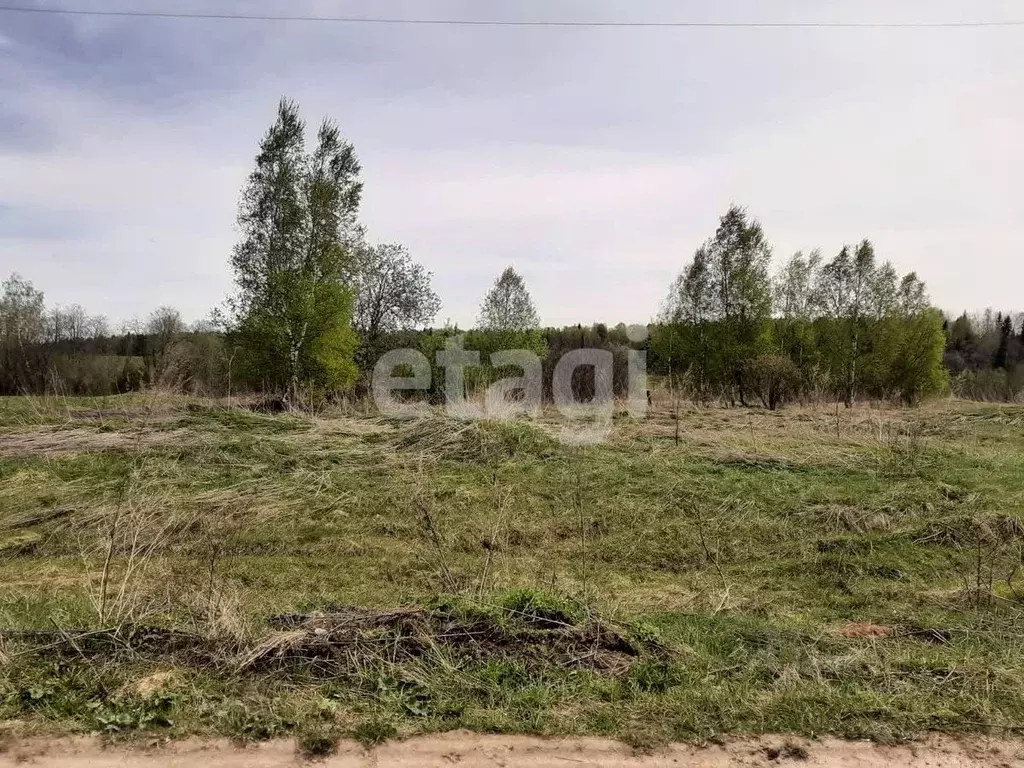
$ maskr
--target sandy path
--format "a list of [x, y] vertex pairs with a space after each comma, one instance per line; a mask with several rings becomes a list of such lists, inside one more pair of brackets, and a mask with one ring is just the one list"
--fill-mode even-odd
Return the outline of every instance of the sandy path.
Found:
[[[367, 752], [354, 743], [344, 743], [337, 754], [316, 764], [330, 768], [483, 768], [572, 768], [577, 765], [598, 768], [651, 768], [670, 765], [674, 768], [721, 768], [725, 766], [824, 766], [828, 768], [865, 768], [869, 766], [891, 766], [895, 768], [920, 768], [992, 766], [1024, 766], [1024, 742], [936, 737], [912, 746], [891, 747], [829, 739], [814, 742], [776, 737], [731, 741], [725, 746], [697, 747], [678, 744], [651, 755], [639, 756], [621, 744], [599, 739], [574, 739], [552, 740], [521, 736], [499, 736], [457, 732], [390, 743]], [[55, 740], [30, 740], [0, 744], [0, 768], [35, 766], [69, 768], [281, 768], [311, 763], [301, 760], [291, 742], [275, 742], [242, 749], [223, 742], [188, 741], [150, 748], [105, 747], [93, 737]], [[784, 750], [786, 745], [798, 745], [802, 750]]]

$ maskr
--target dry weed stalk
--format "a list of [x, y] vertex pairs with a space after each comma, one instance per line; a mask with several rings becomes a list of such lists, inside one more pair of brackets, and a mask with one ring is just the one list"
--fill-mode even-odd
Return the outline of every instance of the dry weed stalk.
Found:
[[89, 584], [90, 598], [100, 624], [106, 626], [112, 623], [119, 626], [142, 618], [146, 600], [144, 581], [158, 554], [166, 545], [176, 530], [188, 527], [195, 515], [168, 513], [168, 507], [129, 499], [118, 503], [111, 515], [102, 546], [103, 560], [98, 576], [89, 566], [93, 559], [87, 553], [83, 554]]
[[[115, 625], [119, 630], [126, 624], [140, 621], [154, 606], [146, 593], [145, 578], [158, 554], [177, 531], [188, 529], [197, 517], [197, 513], [175, 511], [175, 506], [154, 495], [141, 481], [145, 462], [141, 455], [141, 448], [149, 421], [148, 411], [135, 435], [133, 456], [119, 489], [116, 502], [107, 522], [102, 540], [90, 546], [87, 542], [94, 521], [82, 519], [79, 524], [80, 553], [86, 570], [87, 590], [100, 626]], [[92, 565], [96, 548], [102, 552], [102, 564], [97, 575]]]
[[584, 604], [589, 614], [589, 598], [588, 594], [587, 569], [586, 528], [584, 514], [582, 484], [578, 468], [574, 475], [573, 498], [573, 504], [576, 509], [580, 533], [581, 565], [582, 588]]
[[448, 564], [443, 543], [433, 516], [433, 498], [430, 492], [423, 469], [423, 458], [421, 454], [417, 476], [417, 484], [413, 496], [413, 504], [434, 556], [443, 581], [447, 589], [453, 593], [458, 591], [458, 584]]
[[713, 615], [721, 612], [727, 603], [730, 596], [731, 587], [723, 570], [720, 563], [717, 551], [712, 554], [708, 546], [704, 535], [702, 519], [699, 513], [697, 515], [699, 539], [706, 556], [713, 564], [722, 582], [723, 587], [722, 598], [717, 608], [713, 611]]
[[495, 476], [494, 485], [497, 513], [490, 537], [485, 547], [486, 555], [478, 590], [478, 596], [482, 597], [485, 592], [493, 554], [496, 550], [501, 551], [498, 542], [505, 520], [512, 505], [512, 495], [510, 490], [506, 489], [502, 492], [497, 485], [497, 477]]

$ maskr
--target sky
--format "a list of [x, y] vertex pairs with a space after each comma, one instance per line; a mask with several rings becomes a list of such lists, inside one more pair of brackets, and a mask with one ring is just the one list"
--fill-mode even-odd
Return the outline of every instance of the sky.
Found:
[[[312, 130], [325, 115], [335, 119], [361, 159], [365, 187], [360, 217], [371, 241], [403, 243], [431, 272], [443, 305], [435, 321], [472, 326], [484, 293], [508, 264], [524, 275], [544, 325], [647, 322], [656, 313], [670, 283], [733, 202], [761, 221], [779, 264], [797, 250], [834, 254], [845, 244], [871, 238], [879, 258], [925, 279], [935, 304], [948, 311], [1024, 308], [1024, 26], [955, 28], [590, 28], [439, 26], [67, 16], [0, 12], [0, 278], [15, 270], [45, 292], [48, 304], [79, 303], [116, 321], [145, 316], [158, 305], [175, 305], [189, 321], [204, 318], [233, 288], [227, 260], [236, 238], [237, 200], [280, 97], [295, 98]], [[1024, 20], [1020, 0], [866, 0], [854, 4], [813, 0], [642, 0], [524, 0], [499, 5], [460, 0], [51, 0], [44, 7], [496, 20], [787, 22], [923, 22]]]

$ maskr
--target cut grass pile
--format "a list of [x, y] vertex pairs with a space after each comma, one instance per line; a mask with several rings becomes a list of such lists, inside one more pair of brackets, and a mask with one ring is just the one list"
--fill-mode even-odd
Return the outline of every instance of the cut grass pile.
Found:
[[903, 739], [929, 730], [1015, 732], [1024, 720], [1024, 408], [943, 402], [916, 410], [795, 408], [776, 413], [747, 409], [687, 409], [676, 416], [664, 403], [644, 422], [618, 417], [609, 443], [564, 446], [553, 413], [536, 422], [478, 423], [436, 416], [408, 421], [345, 413], [271, 415], [212, 401], [134, 396], [59, 400], [0, 400], [0, 717], [27, 729], [225, 735], [248, 740], [295, 733], [310, 753], [321, 754], [342, 734], [368, 741], [451, 728], [617, 736], [639, 744], [740, 732], [789, 732]]

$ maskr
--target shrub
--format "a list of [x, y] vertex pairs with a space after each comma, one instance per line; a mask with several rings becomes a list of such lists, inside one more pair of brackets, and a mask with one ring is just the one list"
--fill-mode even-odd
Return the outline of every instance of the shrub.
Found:
[[800, 371], [789, 357], [780, 355], [763, 355], [748, 363], [748, 375], [752, 386], [760, 397], [764, 405], [771, 410], [775, 410], [798, 393], [801, 379]]

